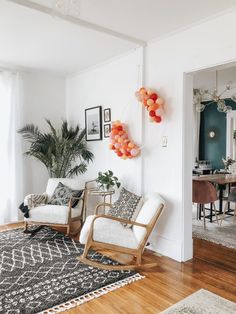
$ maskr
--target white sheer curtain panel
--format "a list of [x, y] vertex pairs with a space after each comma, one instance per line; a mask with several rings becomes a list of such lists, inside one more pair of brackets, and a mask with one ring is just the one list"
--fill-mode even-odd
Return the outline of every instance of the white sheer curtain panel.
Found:
[[194, 163], [197, 157], [198, 161], [199, 159], [199, 149], [200, 131], [200, 121], [201, 115], [200, 113], [196, 111], [196, 107], [194, 105], [193, 108], [193, 137], [194, 135], [193, 142], [193, 153], [194, 151], [193, 160], [193, 169], [194, 167]]
[[17, 131], [21, 126], [21, 80], [19, 74], [6, 71], [2, 71], [0, 74], [0, 110], [1, 108], [0, 117], [0, 153], [0, 224], [18, 221], [19, 213], [18, 208], [23, 196], [22, 167], [23, 162], [22, 151], [21, 138]]

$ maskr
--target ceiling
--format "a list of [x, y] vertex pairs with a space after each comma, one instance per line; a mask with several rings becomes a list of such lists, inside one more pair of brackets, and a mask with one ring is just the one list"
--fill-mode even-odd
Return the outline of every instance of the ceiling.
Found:
[[[79, 71], [123, 53], [138, 46], [135, 43], [74, 24], [30, 8], [19, 5], [6, 0], [1, 0], [0, 5], [0, 36], [1, 40], [0, 59], [0, 64], [52, 72], [63, 75]], [[170, 0], [80, 0], [80, 14], [78, 18], [89, 22], [132, 37], [147, 41], [164, 36], [170, 33], [189, 26], [193, 24], [221, 13], [232, 8], [236, 5], [235, 0], [180, 0], [176, 1]], [[46, 6], [50, 6], [53, 0], [30, 0], [34, 2]]]

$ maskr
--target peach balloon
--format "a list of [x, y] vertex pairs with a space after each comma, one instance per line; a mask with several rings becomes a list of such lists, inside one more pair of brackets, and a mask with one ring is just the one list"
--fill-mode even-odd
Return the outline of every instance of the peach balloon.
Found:
[[153, 94], [154, 92], [154, 90], [150, 89], [149, 90], [148, 88], [147, 93], [149, 96]]
[[160, 106], [164, 104], [164, 99], [162, 98], [158, 98], [156, 101], [156, 103], [160, 105]]
[[150, 106], [154, 104], [154, 101], [152, 99], [148, 99], [147, 101], [147, 105]]
[[145, 95], [146, 94], [146, 90], [145, 89], [141, 89], [139, 92], [140, 95]]

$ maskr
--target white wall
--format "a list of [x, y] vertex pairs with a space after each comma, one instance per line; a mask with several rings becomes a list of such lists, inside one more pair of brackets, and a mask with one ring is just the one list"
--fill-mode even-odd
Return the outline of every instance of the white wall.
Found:
[[[53, 76], [47, 74], [43, 74], [35, 72], [22, 74], [23, 92], [23, 125], [32, 123], [38, 126], [42, 131], [47, 129], [45, 118], [50, 119], [54, 125], [59, 126], [63, 118], [65, 119], [65, 79], [61, 77]], [[48, 177], [47, 169], [38, 161], [29, 157], [24, 157], [24, 168], [25, 194], [30, 193], [39, 193], [44, 191]], [[26, 142], [24, 145], [24, 149], [28, 148]]]
[[[167, 116], [165, 121], [158, 130], [154, 131], [154, 125], [149, 125], [146, 120], [145, 144], [150, 153], [145, 157], [144, 170], [144, 186], [148, 189], [160, 191], [166, 199], [168, 204], [163, 223], [159, 229], [162, 241], [156, 242], [156, 249], [178, 260], [185, 260], [191, 257], [191, 171], [192, 147], [191, 143], [192, 123], [191, 110], [186, 114], [188, 106], [192, 104], [192, 91], [184, 95], [185, 73], [228, 62], [236, 58], [236, 43], [232, 40], [236, 22], [236, 11], [217, 18], [160, 41], [151, 43], [147, 48], [146, 86], [158, 86], [163, 93], [166, 99]], [[168, 146], [165, 150], [160, 148], [160, 140], [162, 133], [168, 136]], [[153, 132], [157, 132], [154, 143], [157, 149], [153, 150]]]
[[[96, 106], [102, 106], [102, 109], [111, 108], [111, 112], [112, 120], [120, 120], [128, 125], [128, 129], [130, 136], [134, 139], [137, 144], [141, 145], [141, 133], [142, 129], [141, 116], [142, 108], [136, 103], [134, 94], [136, 90], [140, 85], [141, 77], [142, 55], [140, 50], [136, 50], [131, 52], [125, 56], [115, 60], [68, 78], [66, 84], [66, 89], [67, 119], [74, 125], [78, 123], [83, 129], [85, 125], [85, 109]], [[132, 160], [123, 160], [117, 157], [116, 154], [108, 149], [109, 139], [105, 138], [101, 141], [87, 142], [95, 157], [95, 161], [89, 165], [88, 170], [84, 175], [79, 177], [84, 181], [93, 179], [97, 177], [98, 171], [104, 171], [111, 169], [125, 185], [129, 189], [137, 193], [141, 193], [141, 158], [137, 158]]]
[[[161, 219], [159, 228], [155, 229], [151, 239], [152, 248], [179, 261], [191, 258], [192, 254], [191, 200], [192, 146], [192, 108], [192, 89], [193, 85], [192, 76], [185, 73], [228, 62], [236, 59], [236, 43], [232, 40], [234, 36], [233, 31], [236, 26], [236, 12], [232, 12], [177, 34], [149, 44], [146, 49], [145, 86], [157, 89], [165, 99], [165, 118], [162, 124], [150, 123], [146, 111], [144, 115], [144, 147], [142, 153], [142, 159], [127, 161], [120, 160], [106, 149], [107, 140], [92, 143], [91, 146], [96, 158], [86, 177], [90, 178], [95, 176], [98, 170], [114, 169], [123, 182], [136, 189], [143, 184], [143, 194], [153, 191], [157, 191], [166, 199], [167, 207]], [[141, 59], [137, 58], [136, 53], [131, 54], [92, 69], [73, 77], [68, 78], [66, 86], [66, 93], [67, 115], [72, 122], [78, 122], [84, 125], [84, 108], [100, 105], [112, 108], [112, 119], [122, 119], [125, 106], [135, 108], [129, 111], [123, 119], [130, 124], [131, 135], [138, 143], [141, 138], [142, 120], [139, 113], [140, 105], [134, 100], [133, 95], [138, 86], [137, 67], [141, 63]], [[162, 136], [168, 136], [168, 145], [165, 149], [161, 145]], [[188, 90], [184, 92], [184, 86], [188, 86]], [[139, 173], [143, 173], [142, 178]]]

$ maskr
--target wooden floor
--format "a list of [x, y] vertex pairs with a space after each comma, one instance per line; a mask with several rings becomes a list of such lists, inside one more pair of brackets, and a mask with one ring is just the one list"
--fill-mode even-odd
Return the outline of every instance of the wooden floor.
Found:
[[[140, 273], [146, 276], [146, 278], [119, 289], [68, 311], [63, 313], [76, 314], [74, 313], [99, 314], [126, 314], [159, 313], [194, 292], [202, 288], [206, 289], [232, 301], [236, 302], [236, 271], [232, 268], [227, 267], [236, 263], [236, 253], [232, 250], [226, 257], [224, 251], [220, 251], [218, 245], [212, 246], [205, 241], [203, 251], [201, 247], [202, 243], [194, 240], [194, 253], [199, 257], [185, 263], [179, 263], [166, 257], [155, 256], [152, 252], [147, 251], [144, 256], [145, 261], [157, 261], [159, 265], [150, 271]], [[217, 254], [217, 260], [221, 260], [221, 263], [215, 262], [213, 256]], [[203, 259], [201, 253], [206, 252]], [[227, 259], [226, 265], [222, 262]], [[2, 226], [0, 230], [5, 229]]]

